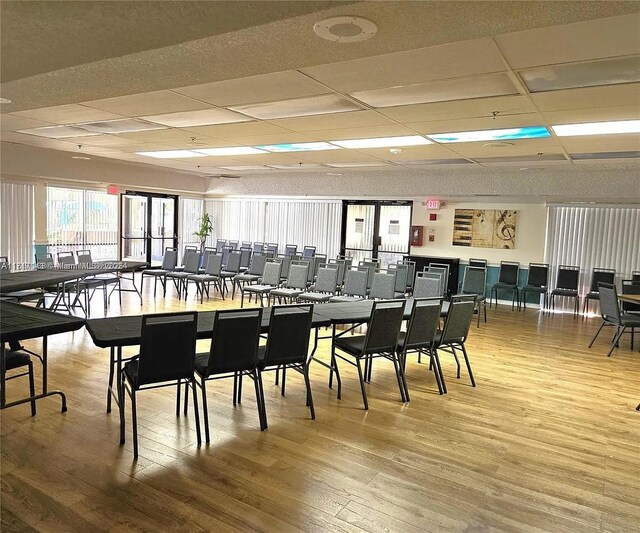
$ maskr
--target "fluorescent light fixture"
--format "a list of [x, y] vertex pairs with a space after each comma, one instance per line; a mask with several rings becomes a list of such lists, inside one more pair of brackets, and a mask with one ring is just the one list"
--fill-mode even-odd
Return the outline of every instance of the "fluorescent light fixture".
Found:
[[590, 160], [613, 159], [635, 159], [640, 158], [640, 151], [623, 151], [621, 152], [610, 152], [588, 153], [574, 153], [570, 154], [571, 160]]
[[640, 120], [627, 120], [625, 121], [601, 122], [577, 124], [554, 125], [552, 128], [557, 136], [561, 137], [566, 136], [577, 136], [594, 135], [615, 134], [640, 133]]
[[228, 106], [230, 110], [258, 119], [266, 120], [271, 119], [318, 115], [363, 110], [361, 106], [348, 99], [336, 94], [327, 94], [318, 96], [271, 102], [267, 102], [234, 106]]
[[252, 165], [242, 165], [238, 166], [222, 166], [218, 167], [226, 170], [239, 171], [241, 171], [262, 170], [266, 169], [266, 167], [262, 165], [250, 166]]
[[326, 163], [326, 167], [327, 166], [335, 168], [348, 168], [369, 167], [373, 167], [388, 166], [388, 164], [382, 161], [371, 161], [369, 162], [355, 162], [333, 163]]
[[339, 147], [325, 142], [311, 142], [307, 143], [293, 143], [257, 146], [258, 149], [270, 152], [294, 152], [317, 151], [339, 149]]
[[75, 126], [91, 132], [111, 134], [126, 133], [166, 129], [166, 126], [155, 124], [134, 118], [130, 118], [128, 119], [120, 119], [77, 124]]
[[142, 117], [145, 120], [162, 125], [179, 128], [231, 123], [238, 123], [252, 120], [251, 118], [225, 109], [214, 108], [201, 110], [180, 112], [158, 115], [153, 115]]
[[58, 139], [70, 137], [81, 137], [98, 135], [98, 133], [90, 132], [75, 126], [67, 126], [62, 125], [58, 126], [51, 126], [18, 130], [17, 133], [32, 135], [53, 139]]
[[512, 128], [506, 129], [471, 131], [428, 135], [428, 137], [434, 141], [442, 143], [470, 142], [481, 141], [494, 141], [515, 140], [537, 138], [546, 138], [551, 136], [546, 127], [542, 126], [533, 126], [531, 127]]
[[136, 152], [136, 154], [144, 156], [158, 158], [162, 159], [179, 158], [203, 157], [206, 155], [188, 150], [166, 150], [164, 151], [156, 151], [140, 152]]
[[201, 154], [213, 156], [228, 156], [241, 155], [258, 154], [265, 153], [265, 151], [261, 149], [252, 147], [241, 146], [239, 147], [232, 147], [210, 148], [200, 149], [194, 150]]
[[433, 142], [419, 135], [414, 135], [412, 136], [389, 137], [377, 138], [342, 140], [330, 141], [331, 143], [344, 148], [354, 149], [375, 148], [389, 147], [410, 146], [433, 144], [431, 143]]

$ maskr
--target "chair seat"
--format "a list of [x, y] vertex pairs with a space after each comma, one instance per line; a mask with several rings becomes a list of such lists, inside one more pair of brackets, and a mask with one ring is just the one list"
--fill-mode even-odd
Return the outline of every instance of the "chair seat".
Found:
[[513, 290], [517, 289], [517, 285], [515, 284], [511, 284], [504, 282], [497, 282], [493, 284], [492, 288], [495, 289], [509, 289]]
[[329, 302], [333, 295], [327, 293], [311, 292], [305, 292], [299, 296], [299, 300], [303, 301], [322, 302]]
[[207, 376], [207, 369], [209, 357], [210, 356], [209, 351], [205, 353], [200, 353], [196, 354], [195, 361], [195, 372], [202, 376]]
[[578, 296], [578, 291], [574, 289], [555, 288], [551, 293], [553, 295], [576, 297]]
[[222, 270], [220, 274], [220, 277], [225, 278], [235, 278], [238, 274], [238, 272], [234, 272]]
[[125, 364], [123, 369], [125, 374], [129, 381], [133, 384], [137, 384], [138, 375], [139, 361], [136, 357]]
[[161, 276], [163, 276], [168, 274], [173, 271], [171, 271], [160, 269], [152, 269], [148, 270], [144, 270], [142, 271], [142, 275]]
[[[406, 341], [406, 331], [400, 331], [397, 348], [399, 352], [404, 350]], [[412, 343], [408, 348], [408, 350], [416, 349], [421, 348], [428, 348], [430, 344], [420, 343]]]
[[591, 291], [585, 295], [585, 298], [588, 300], [595, 299], [599, 299], [599, 292], [597, 291]]
[[5, 355], [5, 365], [6, 370], [9, 370], [21, 367], [26, 366], [30, 363], [31, 359], [29, 354], [25, 352], [21, 351], [8, 351]]
[[344, 336], [335, 338], [334, 343], [335, 346], [348, 353], [355, 356], [361, 356], [366, 337], [364, 334], [359, 336]]
[[545, 287], [533, 286], [526, 285], [520, 290], [523, 292], [531, 292], [536, 293], [543, 294], [547, 292], [547, 288]]
[[201, 282], [205, 282], [216, 281], [220, 279], [218, 276], [209, 274], [192, 274], [194, 275], [189, 275], [187, 279], [192, 281]]
[[354, 296], [348, 296], [345, 295], [341, 296], [335, 296], [331, 298], [330, 298], [329, 302], [333, 303], [350, 302], [354, 302], [363, 300], [365, 298]]
[[277, 288], [279, 289], [274, 289], [270, 292], [271, 296], [285, 297], [288, 298], [296, 298], [304, 292], [302, 289], [284, 288]]
[[42, 298], [44, 294], [43, 291], [36, 289], [30, 289], [28, 290], [18, 291], [7, 293], [5, 293], [1, 296], [4, 298], [10, 298], [18, 301], [19, 302], [25, 301], [38, 300]]
[[623, 326], [634, 327], [640, 327], [640, 316], [627, 313], [621, 313], [621, 322]]
[[185, 271], [177, 272], [173, 271], [175, 272], [169, 272], [167, 275], [168, 278], [183, 279], [187, 278], [188, 276], [193, 275], [192, 273], [184, 272]]
[[234, 281], [246, 281], [248, 282], [257, 281], [262, 277], [260, 276], [262, 275], [242, 273], [244, 274], [239, 274], [234, 277]]
[[273, 290], [275, 287], [268, 285], [249, 285], [242, 288], [243, 292], [267, 293]]

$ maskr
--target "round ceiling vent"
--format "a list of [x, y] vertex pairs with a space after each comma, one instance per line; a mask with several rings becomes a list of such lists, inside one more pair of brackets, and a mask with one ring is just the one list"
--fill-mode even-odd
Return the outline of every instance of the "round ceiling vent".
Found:
[[376, 24], [367, 19], [351, 16], [343, 16], [341, 17], [331, 17], [318, 22], [314, 26], [314, 32], [322, 38], [330, 41], [347, 43], [364, 41], [374, 36], [377, 32], [377, 28]]
[[514, 143], [501, 141], [497, 141], [493, 142], [484, 143], [482, 147], [499, 148], [505, 148], [514, 146]]

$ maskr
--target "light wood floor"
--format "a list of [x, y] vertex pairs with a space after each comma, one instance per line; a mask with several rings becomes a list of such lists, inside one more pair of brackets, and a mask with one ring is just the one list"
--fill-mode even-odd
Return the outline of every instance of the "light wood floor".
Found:
[[[463, 531], [640, 532], [640, 413], [634, 410], [640, 399], [640, 353], [629, 350], [629, 338], [607, 359], [609, 334], [603, 334], [591, 351], [585, 348], [600, 319], [575, 320], [569, 315], [541, 316], [536, 309], [517, 314], [504, 305], [489, 311], [488, 323], [472, 329], [468, 347], [478, 387], [470, 387], [465, 374], [457, 381], [452, 356], [441, 355], [450, 394], [439, 397], [432, 375], [413, 358], [407, 368], [412, 402], [401, 404], [391, 364], [377, 361], [369, 391], [370, 411], [363, 411], [355, 370], [343, 365], [343, 400], [327, 387], [327, 371], [316, 364], [311, 377], [318, 419], [309, 420], [301, 376], [290, 373], [286, 398], [281, 397], [271, 375], [264, 377], [269, 429], [260, 433], [254, 395], [247, 381], [242, 406], [232, 407], [230, 379], [208, 386], [212, 443], [197, 448], [193, 416], [176, 418], [172, 388], [144, 393], [139, 396], [140, 459], [133, 463], [129, 418], [126, 446], [118, 446], [118, 413], [105, 414], [108, 352], [95, 348], [85, 330], [50, 338], [50, 386], [63, 389], [68, 394], [69, 412], [61, 415], [57, 399], [42, 400], [33, 419], [26, 405], [2, 411], [2, 531], [197, 531], [430, 532]], [[238, 306], [239, 302], [180, 303], [174, 296], [155, 300], [145, 289], [145, 306], [126, 293], [121, 311], [114, 301], [109, 314]], [[27, 382], [9, 382], [9, 400], [27, 390]], [[100, 316], [102, 302], [96, 302], [93, 316]], [[321, 342], [321, 353], [327, 354], [328, 341]], [[39, 342], [27, 342], [26, 346], [38, 349]]]

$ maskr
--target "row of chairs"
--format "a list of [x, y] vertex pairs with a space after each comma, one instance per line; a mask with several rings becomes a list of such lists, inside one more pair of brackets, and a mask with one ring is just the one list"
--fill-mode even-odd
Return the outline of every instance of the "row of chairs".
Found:
[[[217, 239], [215, 247], [216, 252], [221, 253], [225, 247], [235, 251], [240, 248], [248, 248], [255, 254], [261, 254], [265, 252], [269, 252], [276, 256], [279, 254], [279, 247], [278, 243], [269, 243], [244, 241]], [[310, 258], [314, 256], [316, 252], [316, 246], [304, 246], [301, 255], [305, 258]], [[286, 244], [284, 250], [284, 256], [296, 255], [298, 252], [298, 246], [294, 244]]]

